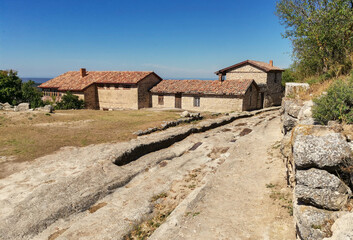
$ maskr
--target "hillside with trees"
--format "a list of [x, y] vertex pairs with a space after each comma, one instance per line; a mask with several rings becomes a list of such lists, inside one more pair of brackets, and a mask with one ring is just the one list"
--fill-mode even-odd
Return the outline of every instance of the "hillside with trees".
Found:
[[294, 62], [291, 68], [292, 72], [300, 79], [316, 76], [324, 75], [325, 78], [335, 77], [349, 73], [353, 66], [353, 1], [347, 0], [282, 0], [277, 3], [277, 8], [276, 13], [279, 18], [281, 23], [285, 26], [284, 38], [288, 38], [292, 43], [293, 49], [292, 55]]

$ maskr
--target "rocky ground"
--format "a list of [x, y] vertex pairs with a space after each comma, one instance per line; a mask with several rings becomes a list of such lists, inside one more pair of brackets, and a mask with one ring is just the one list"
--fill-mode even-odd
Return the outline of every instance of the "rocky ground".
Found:
[[[248, 118], [239, 119], [229, 124], [201, 133], [195, 133], [167, 148], [144, 155], [136, 160], [119, 166], [112, 164], [117, 159], [105, 160], [117, 155], [127, 144], [98, 145], [81, 148], [68, 148], [37, 160], [32, 169], [16, 173], [0, 181], [0, 202], [2, 206], [0, 217], [0, 239], [130, 239], [148, 236], [152, 239], [295, 239], [295, 233], [291, 210], [291, 190], [286, 188], [285, 169], [279, 153], [279, 142], [282, 138], [278, 111], [272, 111]], [[165, 132], [181, 131], [179, 127]]]

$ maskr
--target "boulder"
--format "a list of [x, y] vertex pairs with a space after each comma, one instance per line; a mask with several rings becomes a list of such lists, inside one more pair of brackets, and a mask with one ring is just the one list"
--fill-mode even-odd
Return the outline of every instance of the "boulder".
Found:
[[285, 112], [282, 118], [283, 124], [283, 133], [286, 134], [292, 130], [298, 123], [298, 120], [295, 118], [286, 113]]
[[19, 104], [19, 105], [15, 107], [15, 111], [25, 111], [29, 110], [29, 103], [23, 103]]
[[290, 99], [283, 99], [282, 104], [282, 108], [281, 108], [283, 113], [287, 113], [289, 115], [294, 118], [298, 118], [298, 115], [302, 107], [302, 103], [296, 100]]
[[13, 110], [13, 106], [6, 102], [7, 103], [2, 104], [4, 110]]
[[179, 115], [183, 118], [185, 118], [190, 116], [190, 113], [188, 111], [184, 111]]
[[291, 83], [286, 83], [285, 88], [285, 97], [294, 97], [300, 93], [301, 92], [305, 92], [309, 90], [310, 88], [309, 84], [307, 83], [297, 83], [289, 82]]
[[341, 216], [343, 212], [334, 212], [326, 210], [316, 208], [311, 206], [301, 205], [294, 203], [293, 210], [293, 215], [296, 223], [297, 235], [299, 239], [306, 240], [316, 240], [331, 236], [331, 226], [337, 218]]
[[337, 219], [333, 225], [332, 224], [331, 230], [333, 233], [332, 237], [326, 238], [323, 239], [328, 240], [348, 240], [353, 239], [353, 213], [350, 213], [346, 214]]
[[44, 111], [50, 113], [54, 112], [53, 111], [53, 106], [51, 105], [45, 105], [43, 108]]
[[[302, 132], [297, 134], [294, 141], [293, 148], [293, 155], [295, 163], [297, 169], [302, 169], [314, 167], [322, 169], [330, 169], [332, 170], [337, 169], [341, 166], [353, 166], [352, 152], [349, 145], [343, 135], [339, 133], [335, 133], [329, 132], [325, 134], [319, 135], [313, 135], [309, 133]], [[310, 129], [306, 130], [310, 132]]]
[[200, 119], [201, 118], [201, 114], [199, 113], [190, 113], [190, 117], [193, 119]]
[[304, 103], [298, 114], [298, 119], [301, 125], [302, 124], [309, 125], [313, 125], [315, 122], [313, 118], [312, 117], [312, 108], [314, 105], [314, 104], [312, 100], [304, 102]]
[[295, 187], [295, 196], [299, 201], [303, 203], [312, 205], [321, 208], [331, 210], [339, 210], [343, 208], [347, 202], [352, 193], [349, 187], [335, 175], [331, 174], [326, 171], [312, 168], [308, 170], [297, 170], [296, 175], [296, 180], [297, 184]]

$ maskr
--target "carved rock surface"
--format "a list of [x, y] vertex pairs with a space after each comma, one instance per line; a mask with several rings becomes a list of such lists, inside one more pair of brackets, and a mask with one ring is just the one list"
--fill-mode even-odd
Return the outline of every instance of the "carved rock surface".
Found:
[[296, 178], [297, 184], [295, 188], [295, 195], [298, 200], [304, 203], [316, 206], [322, 208], [332, 210], [338, 210], [344, 207], [347, 202], [348, 197], [352, 194], [350, 188], [342, 181], [337, 177], [335, 175], [331, 174], [326, 171], [312, 168], [308, 170], [298, 170], [296, 174]]

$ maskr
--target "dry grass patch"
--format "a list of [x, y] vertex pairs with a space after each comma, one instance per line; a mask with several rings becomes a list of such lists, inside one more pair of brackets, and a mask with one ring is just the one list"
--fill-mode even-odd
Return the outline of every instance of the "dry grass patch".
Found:
[[179, 116], [179, 112], [173, 111], [159, 111], [157, 112], [145, 110], [104, 111], [88, 110], [61, 110], [49, 115], [44, 113], [32, 112], [21, 113], [0, 111], [0, 156], [12, 156], [16, 157], [17, 161], [29, 161], [41, 156], [51, 153], [65, 146], [76, 146], [80, 147], [92, 144], [127, 141], [137, 137], [132, 133], [140, 129], [145, 129], [158, 126], [164, 121], [176, 120]]

